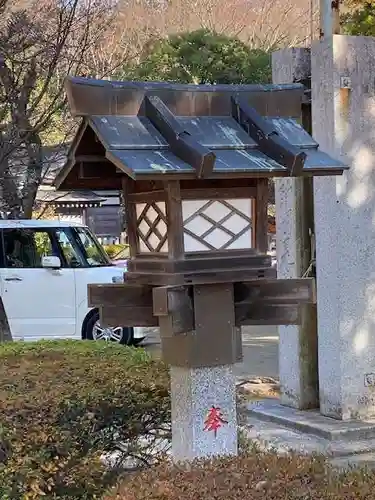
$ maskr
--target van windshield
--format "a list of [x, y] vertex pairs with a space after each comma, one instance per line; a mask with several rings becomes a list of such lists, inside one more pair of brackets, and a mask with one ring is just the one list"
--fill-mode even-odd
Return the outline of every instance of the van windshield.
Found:
[[113, 265], [104, 250], [91, 232], [88, 228], [78, 227], [73, 227], [73, 233], [76, 237], [78, 245], [89, 267], [109, 266]]
[[70, 228], [64, 228], [56, 231], [56, 236], [62, 253], [68, 267], [80, 268], [109, 266], [113, 265], [104, 250], [88, 228], [80, 227], [74, 227]]

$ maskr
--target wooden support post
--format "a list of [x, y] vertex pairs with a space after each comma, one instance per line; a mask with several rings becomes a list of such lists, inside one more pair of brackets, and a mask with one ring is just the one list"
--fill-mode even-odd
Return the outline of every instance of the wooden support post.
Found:
[[251, 245], [253, 249], [256, 249], [256, 191], [255, 193], [255, 197], [250, 200], [251, 206], [251, 218], [252, 222], [251, 239]]
[[[189, 368], [206, 368], [223, 365], [231, 365], [241, 360], [240, 356], [235, 319], [235, 309], [233, 295], [233, 284], [193, 285], [194, 305], [194, 313], [191, 307], [191, 313], [193, 320], [189, 319], [189, 305], [181, 293], [178, 301], [185, 308], [185, 312], [172, 311], [169, 326], [165, 321], [166, 331], [161, 331], [162, 351], [164, 360], [173, 366], [177, 366]], [[181, 335], [179, 325], [182, 322], [195, 330]], [[159, 313], [159, 320], [167, 317], [162, 315], [165, 311]], [[173, 326], [173, 318], [178, 320]], [[183, 302], [179, 301], [182, 297]]]
[[[318, 407], [319, 403], [318, 362], [318, 346], [317, 307], [316, 300], [312, 303], [301, 305], [300, 310], [300, 330], [302, 333], [300, 347], [300, 352], [301, 360], [305, 360], [310, 359], [308, 363], [305, 362], [301, 363], [301, 373], [306, 389], [306, 402], [303, 406], [310, 407]], [[315, 259], [315, 241], [314, 200], [313, 177], [303, 177], [298, 180], [299, 188], [296, 192], [297, 234], [300, 242], [299, 247], [299, 253], [298, 266], [300, 270], [299, 275], [315, 276], [315, 266], [313, 263]], [[302, 107], [302, 121], [303, 125], [309, 134], [312, 134], [311, 103]]]
[[127, 228], [128, 239], [129, 245], [129, 253], [130, 257], [135, 257], [139, 252], [139, 241], [137, 229], [137, 219], [136, 208], [135, 203], [130, 202], [129, 196], [134, 190], [134, 181], [128, 177], [124, 176], [122, 179], [123, 196], [125, 213], [125, 217]]
[[266, 179], [259, 179], [257, 184], [256, 207], [255, 227], [256, 237], [256, 249], [262, 253], [266, 253], [268, 249], [268, 239], [267, 235], [268, 231], [268, 195], [269, 197], [268, 180]]
[[180, 181], [169, 181], [165, 183], [166, 203], [167, 226], [168, 236], [168, 255], [170, 260], [180, 260], [184, 258], [184, 231], [183, 226], [182, 203], [180, 187]]

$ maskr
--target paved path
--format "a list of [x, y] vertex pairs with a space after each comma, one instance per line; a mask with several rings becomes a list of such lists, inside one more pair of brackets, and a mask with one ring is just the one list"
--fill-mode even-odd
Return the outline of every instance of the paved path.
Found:
[[277, 327], [244, 327], [242, 336], [243, 344], [243, 349], [244, 359], [242, 363], [236, 365], [236, 372], [239, 377], [246, 379], [258, 376], [263, 377], [270, 377], [278, 379], [278, 336]]
[[[243, 327], [243, 345], [244, 361], [236, 365], [236, 373], [239, 378], [243, 379], [247, 379], [259, 376], [266, 377], [278, 378], [278, 340], [277, 327]], [[160, 355], [160, 341], [157, 333], [149, 336], [146, 343], [147, 349], [153, 352], [157, 355]]]

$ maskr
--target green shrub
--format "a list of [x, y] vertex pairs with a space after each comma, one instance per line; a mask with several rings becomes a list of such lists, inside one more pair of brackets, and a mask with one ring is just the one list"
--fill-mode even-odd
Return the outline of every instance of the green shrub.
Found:
[[112, 244], [110, 245], [103, 245], [103, 247], [108, 255], [111, 259], [117, 258], [122, 259], [127, 258], [128, 254], [128, 245], [116, 244]]
[[323, 459], [304, 457], [295, 455], [279, 456], [274, 453], [253, 452], [253, 453], [235, 458], [226, 458], [192, 464], [185, 467], [164, 465], [143, 471], [129, 477], [103, 499], [108, 500], [278, 500], [374, 500], [375, 476], [374, 472], [352, 471], [338, 476], [329, 471]]
[[170, 420], [170, 410], [168, 372], [162, 363], [152, 359], [145, 351], [111, 344], [79, 341], [57, 341], [59, 342], [11, 343], [0, 345], [0, 500], [32, 499], [36, 498], [78, 500], [101, 498], [102, 492], [115, 481], [116, 471], [106, 469], [100, 459], [101, 453], [114, 450], [119, 442], [136, 441], [138, 436], [151, 432]]

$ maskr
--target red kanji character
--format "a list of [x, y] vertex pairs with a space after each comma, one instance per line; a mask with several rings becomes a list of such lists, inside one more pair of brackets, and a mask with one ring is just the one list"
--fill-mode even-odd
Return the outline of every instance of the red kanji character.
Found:
[[222, 424], [226, 424], [229, 423], [225, 420], [223, 418], [221, 410], [219, 407], [212, 406], [207, 415], [206, 419], [204, 423], [205, 424], [204, 431], [214, 431], [214, 435], [216, 438], [217, 434], [217, 430], [221, 427], [222, 427]]

